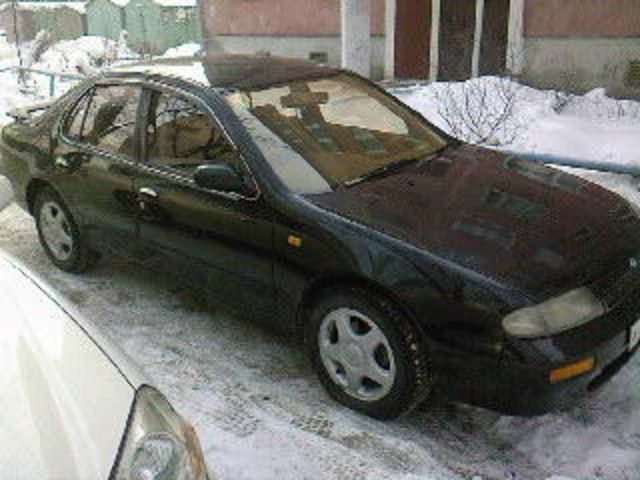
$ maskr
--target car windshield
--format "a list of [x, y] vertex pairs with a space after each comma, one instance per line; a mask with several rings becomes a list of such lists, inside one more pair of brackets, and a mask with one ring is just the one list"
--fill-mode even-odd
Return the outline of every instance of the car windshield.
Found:
[[390, 168], [428, 155], [446, 147], [447, 141], [435, 129], [413, 112], [366, 82], [346, 73], [341, 73], [327, 78], [299, 80], [269, 88], [231, 94], [228, 98], [230, 104], [252, 136], [275, 172], [293, 192], [303, 194], [324, 193], [345, 185], [351, 185]]

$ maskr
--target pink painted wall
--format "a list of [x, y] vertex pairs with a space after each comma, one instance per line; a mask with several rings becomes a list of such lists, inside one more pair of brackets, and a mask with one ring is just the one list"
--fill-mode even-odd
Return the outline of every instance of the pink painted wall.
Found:
[[525, 5], [525, 35], [529, 37], [597, 37], [611, 38], [632, 37], [640, 37], [640, 0], [526, 0]]
[[[340, 0], [199, 0], [202, 18], [203, 30], [207, 38], [216, 35], [251, 35], [308, 36], [340, 35]], [[384, 34], [385, 0], [372, 0], [372, 32], [375, 36]]]

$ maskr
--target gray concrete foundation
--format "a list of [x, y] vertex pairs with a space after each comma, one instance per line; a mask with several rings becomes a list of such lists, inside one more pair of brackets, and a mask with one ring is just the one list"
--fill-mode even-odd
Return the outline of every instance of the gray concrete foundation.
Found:
[[628, 80], [630, 61], [640, 61], [640, 38], [601, 39], [589, 38], [526, 38], [524, 48], [524, 69], [522, 77], [525, 82], [537, 87], [560, 89], [581, 93], [594, 88], [605, 87], [609, 95], [633, 98], [640, 98], [640, 87], [631, 85]]

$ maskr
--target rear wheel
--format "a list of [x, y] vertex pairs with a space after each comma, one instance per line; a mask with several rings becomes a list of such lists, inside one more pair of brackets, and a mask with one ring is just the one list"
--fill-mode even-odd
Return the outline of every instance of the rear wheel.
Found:
[[313, 365], [323, 385], [334, 399], [353, 409], [379, 419], [393, 418], [415, 407], [427, 397], [433, 386], [433, 379], [425, 346], [402, 312], [392, 302], [374, 296], [363, 290], [354, 288], [331, 292], [321, 298], [312, 310], [307, 332]]
[[92, 264], [95, 256], [88, 248], [71, 213], [57, 193], [48, 186], [38, 192], [34, 204], [34, 214], [40, 241], [47, 255], [56, 266], [63, 270], [71, 272], [81, 272], [87, 270]]

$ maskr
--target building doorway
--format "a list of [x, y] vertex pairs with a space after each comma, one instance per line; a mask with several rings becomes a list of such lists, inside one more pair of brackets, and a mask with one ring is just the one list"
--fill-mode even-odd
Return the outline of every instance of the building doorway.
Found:
[[504, 73], [508, 58], [508, 36], [511, 0], [396, 0], [396, 19], [394, 37], [394, 74], [397, 79], [412, 79], [419, 78], [446, 81], [463, 81], [478, 75], [494, 75]]
[[395, 52], [395, 77], [402, 79], [426, 79], [429, 75], [430, 41], [432, 0], [397, 0], [396, 9]]
[[483, 30], [481, 42], [481, 50], [479, 66], [479, 75], [492, 75], [505, 73], [506, 68], [507, 54], [510, 6], [510, 0], [484, 0], [484, 7]]
[[476, 25], [476, 0], [441, 0], [438, 49], [438, 80], [451, 81], [465, 80], [472, 77], [472, 63], [474, 47], [474, 36]]

